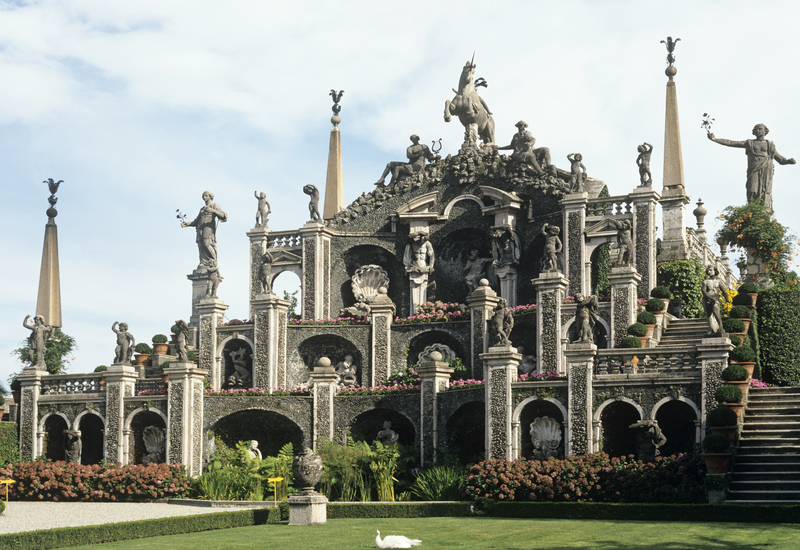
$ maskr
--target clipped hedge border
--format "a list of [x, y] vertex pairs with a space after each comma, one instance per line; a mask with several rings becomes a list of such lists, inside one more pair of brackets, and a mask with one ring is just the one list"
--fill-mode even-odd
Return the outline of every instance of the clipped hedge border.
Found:
[[761, 523], [800, 523], [800, 505], [792, 504], [783, 505], [737, 504], [653, 504], [629, 503], [516, 502], [497, 502], [487, 498], [479, 498], [475, 504], [476, 511], [490, 517], [586, 520], [632, 520], [655, 521]]
[[[17, 550], [43, 550], [83, 545], [98, 544], [153, 537], [259, 525], [279, 523], [283, 518], [283, 510], [279, 507], [231, 512], [221, 512], [191, 516], [163, 518], [119, 523], [23, 532], [0, 535], [0, 548], [13, 548]], [[288, 506], [285, 514], [288, 519]]]
[[470, 509], [472, 503], [464, 501], [465, 502], [390, 502], [362, 503], [336, 502], [327, 504], [327, 518], [332, 519], [369, 518], [405, 518], [428, 517], [466, 517], [471, 515]]

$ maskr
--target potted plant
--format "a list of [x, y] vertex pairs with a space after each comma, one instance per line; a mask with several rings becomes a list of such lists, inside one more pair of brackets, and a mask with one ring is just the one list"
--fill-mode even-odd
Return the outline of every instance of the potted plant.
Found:
[[744, 325], [744, 332], [746, 333], [749, 328], [751, 320], [751, 315], [750, 310], [748, 307], [741, 305], [734, 305], [728, 314], [728, 317], [737, 319], [741, 321]]
[[161, 374], [162, 382], [166, 384], [168, 381], [168, 373], [164, 371], [172, 364], [172, 361], [165, 361], [161, 366]]
[[707, 413], [706, 422], [707, 426], [712, 433], [722, 435], [726, 437], [731, 445], [735, 442], [735, 438], [737, 431], [738, 420], [737, 415], [730, 407], [718, 406]]
[[739, 388], [743, 395], [746, 396], [749, 384], [749, 380], [750, 376], [747, 370], [739, 364], [734, 363], [725, 368], [721, 373], [721, 377], [728, 385], [734, 385]]
[[135, 359], [135, 364], [139, 366], [145, 365], [149, 359], [152, 353], [152, 349], [147, 343], [142, 342], [138, 344], [137, 343], [134, 349], [135, 353], [134, 357]]
[[648, 338], [652, 336], [657, 320], [654, 314], [650, 312], [646, 311], [641, 311], [637, 316], [637, 323], [640, 323], [647, 327], [648, 331], [646, 335]]
[[666, 307], [664, 301], [658, 298], [650, 298], [647, 302], [645, 306], [646, 311], [656, 314], [664, 314]]
[[742, 345], [743, 340], [740, 336], [732, 334], [730, 334], [729, 337], [730, 340], [733, 345], [738, 347], [738, 346]]
[[668, 308], [670, 300], [673, 298], [673, 294], [670, 289], [665, 286], [657, 286], [652, 289], [650, 294], [651, 298], [656, 298], [661, 300], [665, 303], [664, 309], [666, 310]]
[[705, 437], [702, 443], [703, 457], [709, 474], [723, 474], [727, 473], [729, 467], [731, 455], [730, 450], [730, 444], [727, 438], [719, 434], [711, 434]]
[[15, 403], [20, 403], [21, 391], [21, 383], [19, 380], [17, 374], [11, 378], [10, 387], [11, 393]]
[[166, 335], [161, 334], [157, 334], [152, 338], [153, 346], [153, 350], [154, 354], [159, 355], [167, 355], [168, 351], [168, 339]]
[[177, 324], [173, 324], [170, 330], [171, 332], [171, 341], [173, 345], [177, 345], [177, 337], [180, 329]]
[[631, 336], [636, 337], [641, 341], [641, 347], [646, 347], [648, 338], [648, 328], [643, 324], [638, 322], [631, 325], [627, 328], [627, 334]]
[[743, 395], [741, 390], [737, 386], [731, 385], [722, 385], [715, 391], [714, 398], [721, 404], [732, 409], [737, 415], [737, 421], [741, 416], [741, 412], [744, 406], [742, 402]]
[[[738, 294], [733, 301], [734, 305], [744, 305], [752, 308], [756, 305], [758, 294], [758, 289], [754, 283], [747, 282], [739, 286], [737, 290]], [[742, 298], [738, 299], [740, 295]]]
[[[633, 349], [641, 348], [642, 344], [641, 340], [637, 337], [633, 336], [627, 336], [622, 338], [620, 342], [618, 348]], [[638, 358], [636, 354], [633, 354], [630, 363], [635, 368], [638, 364]], [[625, 356], [623, 356], [623, 363], [627, 362]]]
[[755, 367], [756, 355], [754, 350], [747, 343], [743, 343], [732, 350], [729, 355], [730, 361], [739, 365], [747, 371], [748, 375], [747, 379], [749, 380], [752, 376]]
[[745, 334], [745, 325], [741, 320], [733, 318], [727, 318], [723, 320], [723, 330], [728, 333], [743, 335]]
[[104, 372], [108, 370], [108, 367], [105, 365], [98, 365], [94, 370], [95, 373]]

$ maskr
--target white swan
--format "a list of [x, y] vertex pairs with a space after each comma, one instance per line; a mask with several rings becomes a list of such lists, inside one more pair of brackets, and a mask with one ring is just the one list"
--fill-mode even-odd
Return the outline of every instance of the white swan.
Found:
[[378, 529], [375, 541], [376, 548], [389, 549], [410, 548], [413, 546], [420, 546], [422, 541], [418, 539], [409, 539], [408, 537], [396, 535], [390, 535], [381, 540], [380, 532]]

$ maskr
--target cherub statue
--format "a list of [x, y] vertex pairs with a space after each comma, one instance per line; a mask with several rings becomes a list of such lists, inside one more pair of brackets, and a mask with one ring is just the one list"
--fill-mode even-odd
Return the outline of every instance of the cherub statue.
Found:
[[[113, 332], [117, 335], [117, 345], [115, 349], [115, 355], [114, 364], [129, 364], [135, 347], [135, 341], [133, 336], [128, 331], [128, 325], [125, 323], [114, 322], [111, 327]], [[117, 329], [117, 325], [119, 325], [119, 330]]]
[[597, 319], [597, 310], [599, 303], [596, 296], [590, 296], [586, 297], [579, 293], [575, 295], [576, 312], [574, 324], [574, 331], [576, 338], [575, 342], [586, 343], [594, 343], [594, 329]]
[[720, 309], [720, 298], [721, 290], [727, 291], [722, 294], [726, 297], [728, 288], [719, 276], [717, 267], [713, 264], [706, 267], [707, 278], [703, 283], [701, 288], [702, 296], [702, 304], [709, 323], [708, 336], [724, 336], [725, 334], [722, 328], [722, 319]]
[[571, 192], [582, 192], [586, 189], [584, 185], [587, 175], [586, 168], [582, 162], [582, 155], [579, 153], [573, 153], [566, 155], [571, 164]]
[[266, 198], [266, 194], [263, 192], [259, 193], [256, 189], [254, 193], [255, 197], [258, 201], [258, 209], [256, 215], [256, 227], [267, 227], [268, 216], [271, 212], [271, 208], [269, 203]]
[[46, 342], [51, 339], [53, 331], [53, 327], [45, 325], [43, 316], [39, 315], [34, 316], [34, 320], [32, 324], [27, 323], [31, 316], [27, 315], [23, 321], [23, 326], [32, 332], [28, 338], [29, 345], [28, 358], [32, 365], [35, 365], [40, 371], [46, 368], [45, 360]]
[[221, 276], [216, 260], [210, 260], [207, 265], [207, 283], [206, 298], [218, 298], [217, 293], [219, 284], [225, 279]]
[[310, 199], [309, 206], [310, 220], [308, 221], [321, 223], [321, 216], [319, 210], [319, 205], [320, 193], [316, 186], [312, 184], [306, 184], [303, 188], [303, 193], [309, 195]]
[[639, 170], [640, 180], [640, 185], [645, 186], [652, 186], [652, 177], [650, 169], [650, 159], [653, 147], [650, 143], [645, 142], [637, 147], [638, 154], [636, 161]]
[[187, 342], [189, 335], [189, 328], [187, 324], [184, 320], [177, 320], [175, 323], [177, 330], [176, 349], [179, 362], [189, 362], [187, 347]]
[[269, 251], [266, 251], [262, 257], [258, 273], [259, 284], [260, 286], [260, 294], [272, 294], [271, 281], [271, 270], [273, 261], [273, 257]]
[[507, 307], [507, 300], [500, 298], [492, 316], [489, 320], [489, 332], [492, 336], [493, 345], [498, 346], [511, 346], [510, 335], [514, 325], [514, 320], [513, 316]]
[[542, 272], [556, 272], [560, 271], [560, 256], [563, 246], [558, 235], [560, 234], [560, 228], [549, 224], [545, 223], [542, 228], [541, 234], [545, 236], [544, 255], [542, 259]]
[[339, 376], [337, 383], [337, 386], [342, 387], [351, 387], [356, 385], [356, 367], [353, 363], [353, 355], [347, 355], [344, 360], [338, 363], [336, 367], [336, 371]]
[[617, 236], [618, 240], [618, 246], [617, 244], [618, 254], [617, 265], [624, 266], [631, 265], [633, 260], [632, 255], [633, 250], [632, 231], [632, 227], [629, 220], [611, 220], [612, 224], [617, 228], [618, 232]]
[[251, 379], [251, 375], [247, 366], [247, 362], [245, 358], [246, 351], [245, 347], [238, 350], [229, 350], [229, 356], [233, 364], [234, 372], [228, 379], [228, 385], [239, 387], [249, 387]]

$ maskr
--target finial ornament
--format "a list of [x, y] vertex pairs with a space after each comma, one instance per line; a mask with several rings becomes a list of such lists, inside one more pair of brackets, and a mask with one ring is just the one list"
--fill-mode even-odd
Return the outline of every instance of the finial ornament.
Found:
[[344, 92], [344, 90], [337, 91], [332, 88], [329, 94], [333, 100], [334, 104], [332, 107], [332, 110], [334, 114], [331, 121], [334, 126], [338, 126], [341, 121], [339, 114], [341, 110], [341, 106], [339, 103]]
[[669, 67], [673, 67], [675, 60], [674, 52], [677, 42], [681, 40], [680, 38], [673, 39], [672, 37], [668, 36], [666, 40], [662, 40], [661, 43], [666, 45], [667, 51], [668, 51], [667, 60]]
[[49, 218], [53, 218], [57, 216], [57, 210], [55, 209], [55, 205], [58, 199], [54, 196], [63, 180], [55, 181], [52, 177], [47, 179], [42, 182], [48, 184], [49, 190], [51, 194], [48, 200], [50, 207], [46, 212]]

